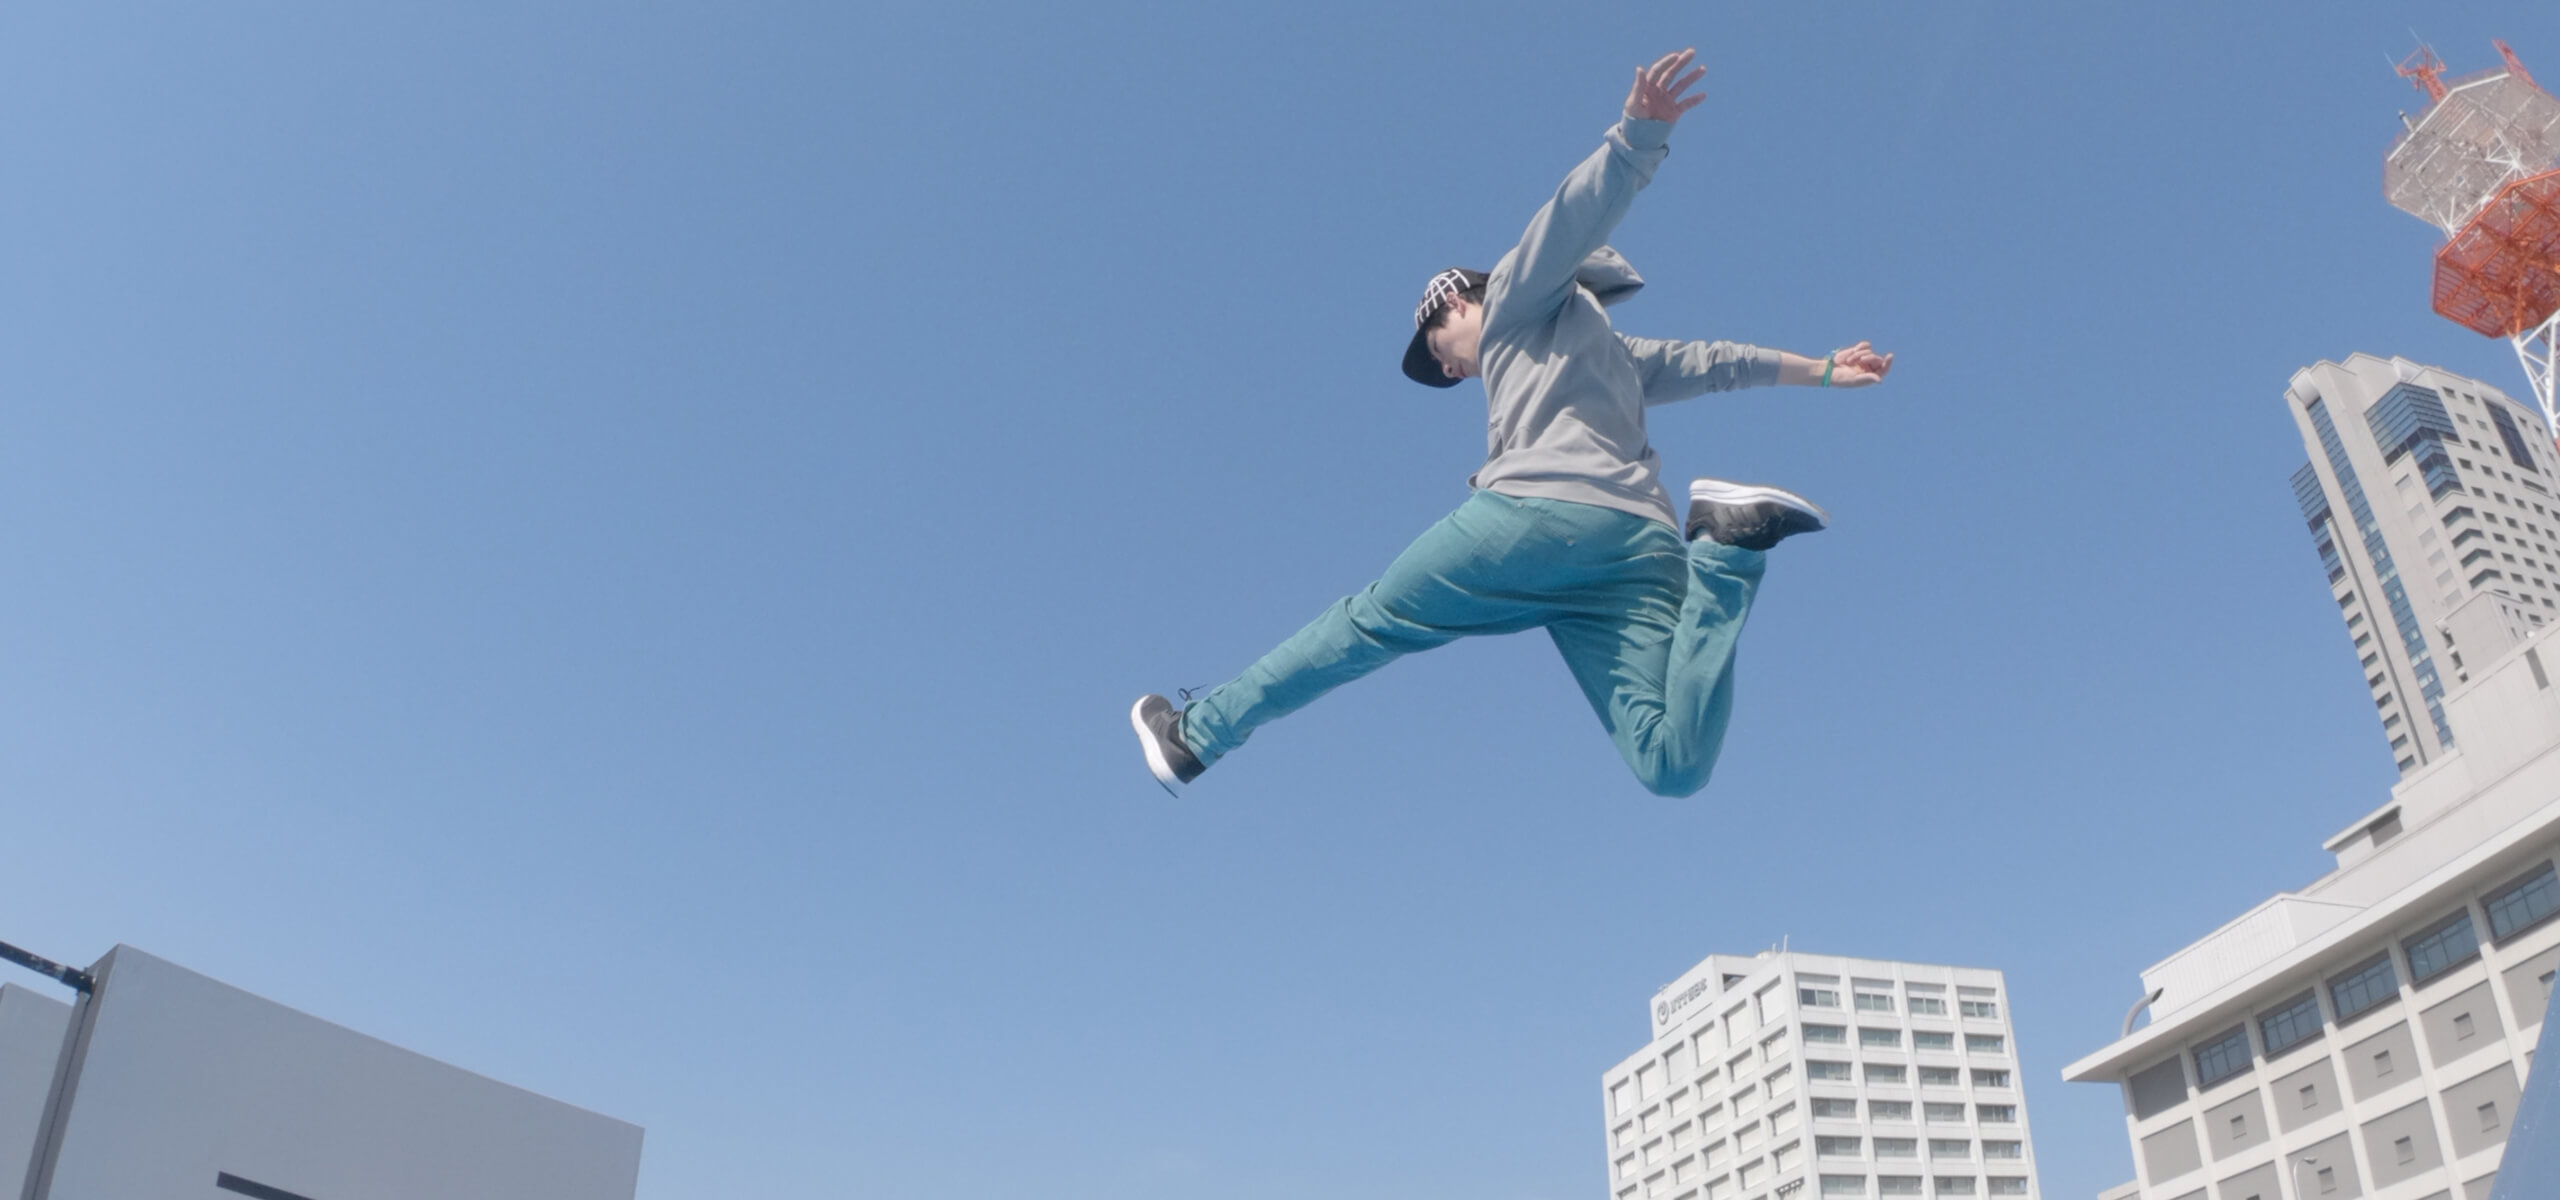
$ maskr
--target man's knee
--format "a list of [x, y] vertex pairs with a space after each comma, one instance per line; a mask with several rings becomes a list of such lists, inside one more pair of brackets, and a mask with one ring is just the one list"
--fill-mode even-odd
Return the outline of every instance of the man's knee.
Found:
[[1647, 790], [1657, 796], [1676, 799], [1694, 796], [1706, 786], [1712, 773], [1713, 762], [1695, 764], [1656, 764], [1649, 770], [1640, 768], [1637, 773], [1640, 781]]

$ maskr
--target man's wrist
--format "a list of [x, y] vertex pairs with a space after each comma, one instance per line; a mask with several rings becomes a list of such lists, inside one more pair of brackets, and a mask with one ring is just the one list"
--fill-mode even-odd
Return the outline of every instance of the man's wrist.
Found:
[[1623, 136], [1632, 149], [1651, 150], [1665, 147], [1673, 125], [1671, 121], [1656, 120], [1622, 112], [1620, 127]]

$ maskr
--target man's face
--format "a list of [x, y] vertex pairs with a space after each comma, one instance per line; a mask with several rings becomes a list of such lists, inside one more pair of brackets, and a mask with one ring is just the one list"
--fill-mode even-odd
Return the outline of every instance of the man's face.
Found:
[[1483, 312], [1481, 305], [1460, 298], [1449, 301], [1444, 319], [1425, 334], [1426, 344], [1446, 375], [1453, 379], [1473, 378], [1479, 374], [1478, 354]]

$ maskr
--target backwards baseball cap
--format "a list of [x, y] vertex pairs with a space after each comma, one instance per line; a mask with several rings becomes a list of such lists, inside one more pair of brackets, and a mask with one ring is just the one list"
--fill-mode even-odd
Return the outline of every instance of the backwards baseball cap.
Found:
[[1428, 346], [1425, 327], [1451, 301], [1467, 291], [1482, 287], [1490, 277], [1485, 272], [1453, 267], [1436, 274], [1429, 282], [1414, 315], [1415, 331], [1402, 360], [1402, 372], [1416, 382], [1438, 388], [1454, 387], [1461, 381], [1446, 374]]

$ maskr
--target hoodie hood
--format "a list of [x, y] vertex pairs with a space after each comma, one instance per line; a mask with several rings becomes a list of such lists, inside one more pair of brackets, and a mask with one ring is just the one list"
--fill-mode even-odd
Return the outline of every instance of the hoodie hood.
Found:
[[1610, 247], [1604, 246], [1587, 256], [1577, 267], [1574, 274], [1574, 283], [1591, 291], [1603, 307], [1613, 306], [1632, 296], [1644, 286], [1644, 280], [1619, 252]]

